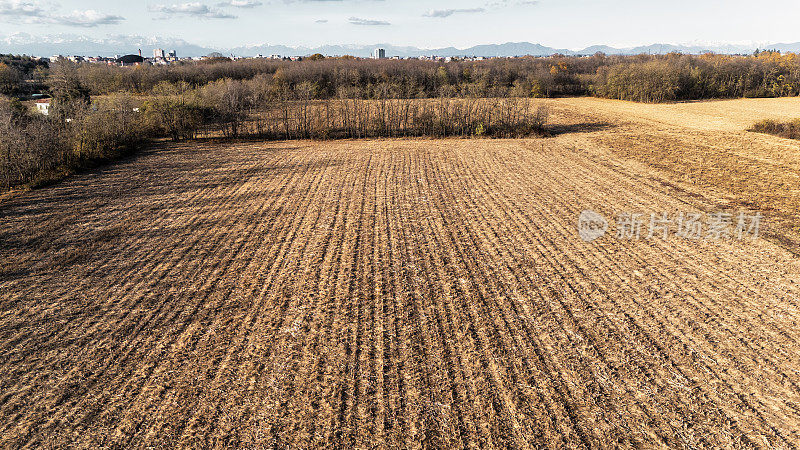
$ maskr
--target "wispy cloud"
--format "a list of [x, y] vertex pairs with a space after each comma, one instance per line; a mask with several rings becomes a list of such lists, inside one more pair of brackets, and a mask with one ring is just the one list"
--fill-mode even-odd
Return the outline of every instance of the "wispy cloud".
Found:
[[89, 10], [81, 11], [75, 10], [69, 14], [52, 17], [55, 22], [65, 25], [80, 27], [94, 27], [100, 25], [106, 25], [117, 24], [125, 20], [125, 18], [121, 16], [101, 13], [95, 10]]
[[485, 8], [466, 8], [462, 9], [450, 9], [434, 10], [430, 10], [422, 16], [424, 17], [443, 18], [451, 16], [455, 14], [476, 13], [485, 12]]
[[486, 6], [490, 8], [500, 8], [518, 6], [527, 6], [538, 5], [540, 2], [537, 0], [497, 0], [489, 2]]
[[472, 14], [485, 12], [489, 9], [497, 9], [518, 6], [527, 6], [536, 5], [540, 2], [537, 0], [494, 0], [486, 3], [485, 7], [465, 8], [441, 9], [433, 9], [423, 14], [424, 17], [437, 18], [444, 18], [459, 14]]
[[315, 23], [324, 24], [324, 23], [328, 23], [330, 21], [326, 19], [319, 19], [315, 21]]
[[32, 2], [17, 0], [0, 0], [0, 15], [5, 16], [19, 16], [36, 17], [45, 15], [44, 9]]
[[233, 19], [238, 16], [233, 15], [198, 2], [165, 5], [152, 5], [148, 7], [149, 11], [162, 14], [162, 18], [178, 15], [189, 16], [198, 18], [219, 19]]
[[222, 2], [217, 4], [218, 7], [224, 7], [247, 8], [255, 8], [264, 4], [260, 1], [256, 0], [227, 0], [229, 1]]
[[10, 21], [32, 24], [53, 24], [87, 28], [102, 25], [110, 25], [117, 24], [125, 20], [123, 16], [102, 13], [95, 10], [75, 10], [68, 14], [59, 14], [52, 11], [59, 6], [56, 5], [46, 9], [36, 2], [20, 0], [0, 0], [0, 17]]
[[356, 17], [351, 17], [347, 20], [353, 25], [366, 26], [387, 26], [392, 24], [386, 21], [360, 18]]

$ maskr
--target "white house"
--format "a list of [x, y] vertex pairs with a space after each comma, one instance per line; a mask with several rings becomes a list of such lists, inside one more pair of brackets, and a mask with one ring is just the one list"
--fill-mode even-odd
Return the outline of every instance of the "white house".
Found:
[[44, 115], [49, 115], [49, 111], [51, 103], [51, 99], [39, 99], [41, 100], [37, 100], [35, 104], [36, 106], [37, 111]]

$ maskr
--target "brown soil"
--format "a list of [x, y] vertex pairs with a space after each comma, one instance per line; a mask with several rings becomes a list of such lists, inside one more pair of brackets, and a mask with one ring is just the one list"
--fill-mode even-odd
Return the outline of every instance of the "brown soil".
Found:
[[[795, 447], [800, 440], [800, 263], [784, 246], [768, 241], [617, 240], [612, 234], [587, 244], [577, 236], [577, 217], [587, 207], [612, 218], [617, 212], [708, 211], [739, 201], [726, 185], [706, 186], [712, 178], [678, 179], [678, 162], [657, 167], [632, 149], [671, 144], [666, 156], [691, 138], [718, 151], [746, 136], [754, 142], [750, 162], [776, 171], [798, 164], [797, 147], [769, 136], [750, 136], [736, 130], [703, 130], [668, 122], [656, 126], [652, 118], [615, 119], [615, 102], [577, 99], [550, 101], [557, 122], [576, 125], [554, 138], [526, 140], [409, 140], [169, 145], [51, 187], [15, 195], [0, 205], [0, 442], [1, 446], [156, 447], [474, 447]], [[786, 235], [786, 219], [767, 213], [767, 232]], [[579, 132], [593, 122], [611, 124]]]

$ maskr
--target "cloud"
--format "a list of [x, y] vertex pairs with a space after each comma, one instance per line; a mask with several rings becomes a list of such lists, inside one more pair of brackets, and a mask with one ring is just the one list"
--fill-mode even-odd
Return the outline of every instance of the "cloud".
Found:
[[315, 21], [315, 23], [324, 24], [324, 23], [328, 23], [329, 21], [326, 19], [319, 19]]
[[496, 0], [498, 1], [489, 2], [486, 6], [490, 8], [500, 8], [518, 6], [529, 6], [538, 5], [540, 2], [537, 0]]
[[262, 1], [254, 0], [227, 0], [229, 1], [222, 2], [217, 4], [218, 7], [226, 7], [247, 8], [254, 8], [263, 5]]
[[424, 14], [424, 17], [444, 18], [455, 14], [470, 13], [476, 13], [485, 12], [485, 8], [468, 8], [464, 9], [451, 9], [435, 10], [431, 10]]
[[237, 16], [212, 8], [207, 5], [197, 2], [186, 3], [167, 5], [152, 5], [147, 8], [152, 12], [160, 13], [164, 16], [163, 18], [174, 15], [181, 15], [195, 17], [199, 18], [232, 19], [236, 18]]
[[125, 18], [121, 16], [101, 13], [95, 10], [75, 10], [68, 14], [58, 14], [47, 11], [34, 2], [21, 0], [0, 0], [0, 17], [12, 18], [23, 23], [34, 24], [52, 24], [87, 28], [102, 25], [111, 25], [121, 23]]
[[44, 10], [34, 3], [20, 0], [0, 0], [0, 16], [14, 16], [37, 17], [46, 16]]
[[365, 19], [356, 17], [351, 17], [347, 20], [353, 25], [366, 26], [387, 26], [392, 24], [386, 21], [369, 19]]
[[100, 25], [106, 25], [117, 24], [126, 19], [123, 16], [104, 14], [94, 10], [77, 11], [77, 10], [67, 15], [51, 17], [53, 21], [60, 24], [79, 27], [94, 27]]

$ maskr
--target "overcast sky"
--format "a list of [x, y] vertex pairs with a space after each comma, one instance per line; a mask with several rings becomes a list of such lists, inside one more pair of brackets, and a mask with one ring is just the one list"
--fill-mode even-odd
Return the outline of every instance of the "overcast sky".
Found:
[[324, 44], [365, 44], [384, 43], [430, 48], [453, 46], [461, 48], [479, 44], [526, 41], [559, 48], [579, 49], [594, 44], [606, 44], [619, 47], [656, 43], [771, 43], [800, 41], [800, 4], [799, 0], [728, 1], [696, 0], [649, 1], [643, 0], [461, 0], [457, 1], [383, 0], [226, 0], [187, 2], [91, 0], [0, 0], [0, 36], [21, 32], [37, 35], [68, 33], [100, 38], [120, 34], [181, 38], [193, 43], [215, 47], [232, 47], [251, 44], [276, 44], [314, 46]]

